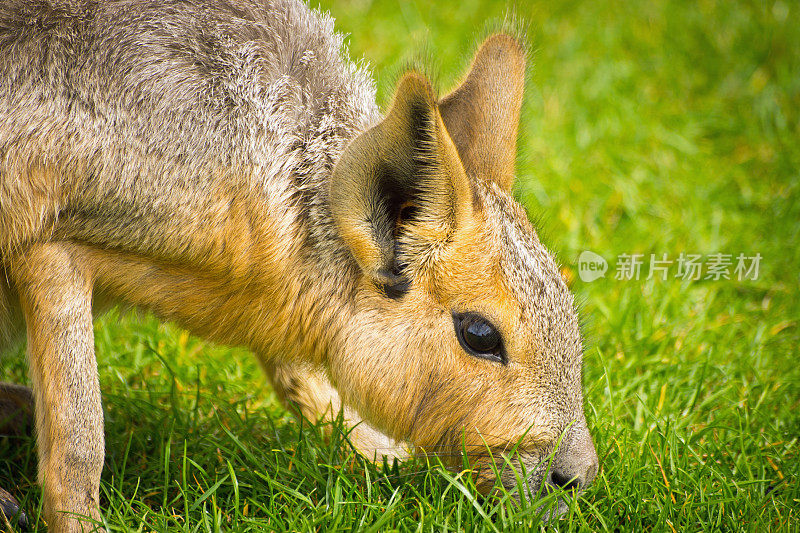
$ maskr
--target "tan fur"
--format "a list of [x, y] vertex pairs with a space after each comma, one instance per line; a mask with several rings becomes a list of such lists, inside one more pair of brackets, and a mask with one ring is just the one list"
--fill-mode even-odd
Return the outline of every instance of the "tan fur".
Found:
[[39, 457], [39, 481], [45, 489], [48, 508], [47, 521], [53, 532], [71, 529], [71, 517], [61, 511], [76, 511], [98, 520], [99, 480], [104, 455], [103, 418], [97, 370], [94, 354], [91, 303], [92, 271], [72, 253], [72, 245], [59, 243], [30, 245], [17, 259], [13, 271], [28, 329], [28, 352], [30, 371], [34, 386]]
[[474, 176], [495, 182], [505, 190], [510, 191], [514, 176], [515, 154], [518, 120], [508, 120], [509, 115], [519, 115], [521, 109], [525, 67], [524, 54], [519, 44], [508, 35], [498, 34], [487, 39], [474, 59], [468, 75], [457, 89], [441, 100], [439, 107], [450, 136], [458, 149], [464, 167]]
[[[280, 397], [310, 420], [332, 419], [342, 409], [354, 443], [367, 457], [406, 457], [409, 451], [437, 454], [457, 468], [464, 449], [477, 469], [480, 488], [488, 492], [495, 482], [491, 464], [526, 466], [527, 495], [555, 484], [544, 461], [554, 453], [554, 468], [584, 488], [597, 472], [597, 459], [583, 413], [581, 386], [582, 345], [572, 298], [555, 263], [510, 195], [525, 66], [524, 49], [510, 35], [493, 35], [481, 46], [462, 85], [440, 100], [426, 78], [413, 71], [402, 77], [387, 115], [381, 120], [362, 72], [335, 57], [337, 39], [320, 16], [291, 0], [270, 7], [288, 15], [262, 14], [263, 6], [243, 1], [234, 19], [222, 7], [214, 16], [249, 39], [243, 49], [195, 50], [196, 58], [161, 57], [166, 73], [173, 61], [186, 78], [128, 78], [120, 91], [114, 64], [92, 66], [112, 79], [91, 77], [85, 103], [64, 95], [58, 72], [50, 80], [27, 80], [12, 63], [0, 64], [21, 86], [0, 94], [0, 135], [0, 348], [12, 345], [24, 318], [36, 405], [36, 420], [46, 521], [53, 531], [87, 531], [98, 517], [98, 489], [103, 457], [103, 422], [92, 337], [92, 301], [119, 301], [146, 308], [196, 334], [226, 344], [247, 346], [258, 356]], [[468, 354], [454, 331], [458, 313], [476, 313], [493, 324], [503, 339], [502, 362]], [[132, 54], [130, 71], [140, 76], [163, 66], [154, 58], [164, 50], [193, 49], [156, 47], [144, 61], [140, 48], [168, 37], [146, 35], [131, 49], [111, 44], [113, 54]], [[90, 20], [124, 40], [130, 31], [110, 7]], [[69, 35], [77, 16], [50, 7]], [[201, 80], [209, 88], [207, 108], [193, 99]], [[250, 33], [268, 28], [254, 59]], [[175, 12], [190, 26], [188, 42], [200, 17]], [[506, 469], [497, 481], [515, 490], [515, 477]], [[153, 99], [149, 83], [169, 93]], [[194, 62], [206, 65], [208, 75], [193, 71]], [[300, 47], [282, 54], [279, 45]], [[284, 57], [304, 58], [287, 66]], [[47, 97], [27, 99], [36, 90]], [[262, 21], [249, 27], [246, 16]]]
[[265, 370], [276, 393], [293, 411], [315, 423], [322, 422], [333, 422], [342, 414], [348, 440], [363, 454], [369, 459], [379, 461], [383, 459], [405, 459], [409, 457], [410, 451], [407, 446], [388, 437], [363, 420], [357, 413], [342, 402], [337, 391], [329, 382], [324, 372], [319, 369], [309, 365], [270, 361], [264, 362]]

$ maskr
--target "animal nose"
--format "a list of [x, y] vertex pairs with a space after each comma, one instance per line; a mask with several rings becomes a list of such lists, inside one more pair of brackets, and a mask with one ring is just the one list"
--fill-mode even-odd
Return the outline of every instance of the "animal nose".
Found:
[[585, 482], [583, 476], [577, 475], [571, 475], [560, 470], [552, 470], [549, 476], [550, 483], [554, 486], [565, 490], [580, 489], [584, 488]]
[[581, 491], [591, 484], [597, 474], [599, 465], [598, 459], [593, 442], [584, 421], [582, 421], [569, 432], [557, 453], [547, 479], [548, 484], [556, 488]]

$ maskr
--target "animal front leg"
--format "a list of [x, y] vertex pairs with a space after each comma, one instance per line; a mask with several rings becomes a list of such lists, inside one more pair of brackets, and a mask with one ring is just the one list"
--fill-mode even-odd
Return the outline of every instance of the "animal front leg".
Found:
[[264, 366], [273, 388], [285, 404], [292, 410], [313, 422], [334, 420], [342, 410], [348, 437], [354, 446], [362, 455], [371, 460], [380, 461], [385, 457], [389, 460], [406, 458], [410, 455], [407, 447], [384, 434], [363, 420], [356, 411], [345, 405], [343, 410], [339, 395], [322, 370], [303, 365], [278, 362], [266, 362]]
[[99, 530], [99, 482], [104, 456], [103, 416], [94, 350], [91, 303], [93, 281], [90, 270], [72, 250], [68, 244], [51, 243], [29, 247], [12, 271], [19, 293], [27, 328], [28, 355], [34, 393], [39, 461], [39, 480], [43, 489], [45, 519], [51, 532], [75, 532]]

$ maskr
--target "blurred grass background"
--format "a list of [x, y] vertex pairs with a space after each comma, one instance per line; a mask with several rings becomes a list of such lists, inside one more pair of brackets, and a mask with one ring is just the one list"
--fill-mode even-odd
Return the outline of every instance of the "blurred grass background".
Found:
[[[688, 531], [704, 530], [797, 531], [800, 508], [798, 440], [800, 436], [800, 169], [800, 10], [796, 2], [655, 1], [518, 2], [513, 11], [526, 27], [532, 53], [520, 139], [516, 194], [555, 253], [580, 300], [587, 343], [584, 378], [589, 420], [602, 464], [599, 478], [554, 530]], [[96, 340], [106, 412], [107, 458], [103, 479], [103, 500], [110, 529], [197, 530], [525, 530], [537, 524], [537, 510], [477, 500], [446, 474], [431, 473], [413, 463], [381, 471], [360, 462], [338, 439], [326, 446], [318, 429], [300, 425], [277, 404], [253, 358], [244, 351], [211, 346], [153, 318], [110, 315], [96, 322]], [[462, 76], [488, 21], [506, 18], [508, 3], [467, 0], [460, 2], [325, 0], [321, 8], [333, 12], [338, 30], [349, 34], [350, 56], [367, 58], [376, 74], [379, 102], [386, 104], [401, 68], [421, 57], [444, 93]], [[646, 279], [650, 253], [676, 261], [681, 253], [709, 254], [762, 255], [758, 279], [739, 281], [731, 266], [729, 280], [681, 280], [673, 263], [668, 280]], [[31, 440], [0, 440], [0, 485], [14, 490], [34, 516], [40, 504]], [[587, 284], [578, 277], [577, 257], [589, 249], [611, 263], [606, 277]], [[613, 266], [620, 254], [644, 254], [640, 280], [616, 280]], [[26, 382], [23, 357], [3, 359], [0, 378]]]

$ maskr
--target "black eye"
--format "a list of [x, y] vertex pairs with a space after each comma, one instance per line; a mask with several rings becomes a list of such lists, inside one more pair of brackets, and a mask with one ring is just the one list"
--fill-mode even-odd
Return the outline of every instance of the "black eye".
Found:
[[473, 313], [453, 314], [454, 325], [457, 337], [463, 349], [471, 355], [499, 362], [505, 363], [502, 348], [502, 342], [500, 334], [492, 324], [479, 315]]

